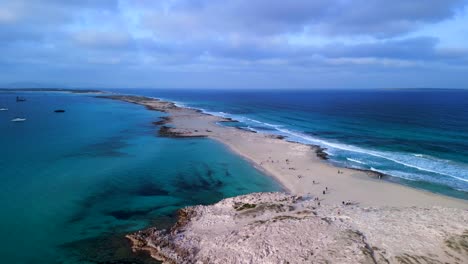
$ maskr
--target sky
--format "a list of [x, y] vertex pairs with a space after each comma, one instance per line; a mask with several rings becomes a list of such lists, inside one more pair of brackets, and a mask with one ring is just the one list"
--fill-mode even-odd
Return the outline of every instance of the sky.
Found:
[[62, 0], [0, 0], [0, 87], [124, 88], [289, 89], [374, 88], [468, 88], [468, 0], [267, 0]]

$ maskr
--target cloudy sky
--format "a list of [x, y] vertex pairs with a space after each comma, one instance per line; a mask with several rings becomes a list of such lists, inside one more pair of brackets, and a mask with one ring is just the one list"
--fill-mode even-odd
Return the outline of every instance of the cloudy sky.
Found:
[[392, 88], [420, 87], [468, 88], [468, 0], [225, 0], [130, 0], [0, 0], [0, 86], [52, 86], [105, 88], [116, 87], [173, 88]]

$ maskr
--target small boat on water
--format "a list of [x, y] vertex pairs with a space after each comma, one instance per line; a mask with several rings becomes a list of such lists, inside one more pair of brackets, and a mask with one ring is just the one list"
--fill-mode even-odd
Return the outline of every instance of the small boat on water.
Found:
[[63, 113], [66, 111], [62, 109], [58, 109], [53, 112], [58, 113]]
[[26, 118], [20, 118], [18, 117], [11, 120], [13, 122], [22, 122], [26, 121]]
[[27, 100], [23, 97], [21, 97], [17, 96], [16, 98], [16, 102], [23, 102]]
[[0, 111], [8, 111], [8, 108], [0, 108]]

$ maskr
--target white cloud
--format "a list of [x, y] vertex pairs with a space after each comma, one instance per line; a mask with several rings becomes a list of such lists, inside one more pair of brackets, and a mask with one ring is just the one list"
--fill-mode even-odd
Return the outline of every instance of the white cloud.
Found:
[[[54, 74], [65, 69], [101, 76], [102, 81], [108, 76], [117, 76], [113, 72], [126, 73], [117, 77], [136, 76], [134, 82], [148, 82], [166, 78], [165, 83], [182, 83], [182, 73], [188, 78], [184, 83], [192, 84], [212, 83], [216, 80], [200, 80], [210, 75], [225, 76], [231, 85], [241, 82], [240, 78], [274, 83], [273, 78], [281, 79], [278, 75], [284, 74], [284, 80], [299, 79], [284, 84], [307, 86], [307, 80], [324, 77], [323, 81], [335, 84], [340, 80], [330, 80], [331, 72], [349, 78], [352, 73], [358, 74], [366, 68], [366, 75], [382, 74], [382, 69], [391, 76], [401, 73], [402, 69], [426, 75], [427, 68], [450, 69], [468, 64], [468, 55], [461, 37], [452, 37], [463, 32], [461, 25], [454, 26], [453, 21], [465, 21], [468, 13], [459, 11], [467, 6], [468, 0], [436, 0], [418, 1], [396, 0], [391, 2], [384, 0], [356, 0], [352, 1], [308, 0], [281, 1], [261, 0], [168, 0], [154, 1], [100, 0], [92, 1], [68, 0], [16, 0], [0, 7], [0, 61], [0, 65], [11, 72], [4, 78], [27, 78], [28, 74], [15, 74], [11, 69], [28, 69], [40, 65], [42, 72], [50, 71], [51, 78], [61, 78], [70, 82], [78, 82], [78, 75]], [[117, 78], [108, 78], [109, 82], [117, 83]], [[164, 72], [156, 78], [153, 72]], [[248, 85], [248, 80], [242, 80], [243, 85]], [[343, 79], [341, 83], [353, 84]], [[314, 77], [305, 74], [314, 72]], [[168, 76], [178, 76], [172, 80]]]
[[114, 32], [106, 31], [83, 30], [73, 33], [73, 39], [80, 45], [88, 47], [93, 47], [97, 48], [101, 47], [110, 48], [117, 48], [126, 47], [131, 42], [131, 38], [128, 33], [123, 32], [113, 31]]

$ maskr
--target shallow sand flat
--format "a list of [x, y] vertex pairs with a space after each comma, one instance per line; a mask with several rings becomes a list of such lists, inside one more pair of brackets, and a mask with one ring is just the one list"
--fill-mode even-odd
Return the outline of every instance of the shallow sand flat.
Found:
[[152, 256], [167, 263], [468, 263], [468, 211], [462, 209], [435, 207], [428, 209], [412, 207], [403, 208], [399, 207], [365, 207], [350, 205], [318, 205], [314, 199], [278, 193], [257, 193], [226, 199], [214, 205], [189, 207], [180, 211], [178, 223], [168, 232], [152, 228], [129, 235], [133, 243], [133, 249], [149, 251]]
[[[439, 195], [378, 179], [377, 174], [352, 169], [338, 168], [324, 161], [318, 157], [313, 146], [290, 142], [270, 135], [255, 133], [231, 127], [219, 126], [218, 122], [231, 121], [220, 117], [204, 114], [192, 109], [177, 107], [172, 103], [144, 97], [128, 96], [106, 96], [109, 98], [143, 105], [152, 110], [162, 111], [168, 113], [168, 119], [163, 122], [168, 125], [166, 135], [180, 137], [207, 136], [225, 144], [232, 150], [250, 161], [254, 166], [277, 179], [292, 194], [317, 196], [323, 204], [339, 204], [343, 201], [353, 201], [365, 206], [412, 206], [427, 207], [438, 206], [464, 208], [468, 210], [468, 201]], [[338, 174], [338, 170], [344, 173]]]

